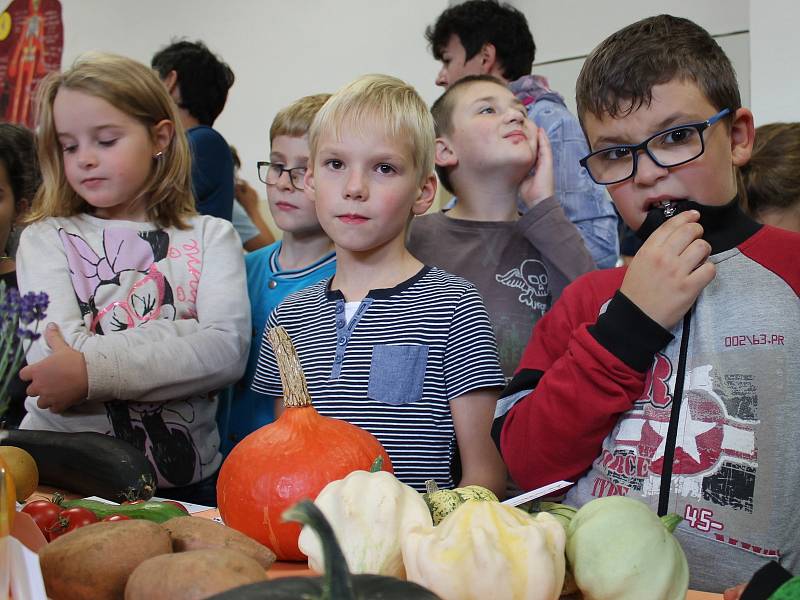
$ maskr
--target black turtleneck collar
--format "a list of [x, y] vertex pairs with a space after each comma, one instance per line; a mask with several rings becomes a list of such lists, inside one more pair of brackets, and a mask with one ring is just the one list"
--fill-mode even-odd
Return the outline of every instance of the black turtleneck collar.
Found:
[[[676, 213], [692, 209], [697, 210], [700, 214], [699, 224], [704, 228], [703, 238], [712, 246], [711, 254], [717, 254], [736, 247], [757, 232], [762, 226], [743, 213], [739, 206], [738, 196], [723, 206], [709, 206], [700, 204], [691, 200], [679, 201]], [[636, 233], [640, 239], [645, 240], [659, 226], [667, 220], [662, 208], [656, 208], [649, 211], [644, 223]]]

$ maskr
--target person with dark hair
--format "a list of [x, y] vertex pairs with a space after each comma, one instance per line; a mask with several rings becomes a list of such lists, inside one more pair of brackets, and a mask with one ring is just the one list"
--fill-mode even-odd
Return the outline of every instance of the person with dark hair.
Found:
[[192, 185], [198, 212], [231, 220], [234, 200], [234, 167], [229, 145], [221, 134], [211, 127], [225, 106], [229, 88], [233, 85], [235, 77], [229, 66], [221, 60], [200, 41], [192, 42], [183, 40], [173, 43], [159, 51], [153, 56], [151, 63], [177, 105], [180, 118], [186, 131], [192, 156]]
[[576, 225], [592, 257], [599, 268], [615, 267], [619, 255], [617, 217], [604, 189], [593, 182], [578, 160], [587, 153], [586, 140], [575, 117], [568, 110], [561, 95], [552, 90], [544, 77], [531, 74], [536, 47], [525, 16], [513, 6], [493, 0], [468, 0], [445, 10], [425, 33], [434, 57], [442, 64], [435, 83], [446, 88], [466, 75], [491, 75], [501, 80], [525, 105], [529, 118], [546, 132], [553, 150], [556, 188], [556, 194], [568, 219]]
[[793, 572], [800, 568], [800, 535], [795, 510], [800, 471], [794, 459], [800, 443], [800, 356], [798, 340], [800, 317], [800, 234], [755, 222], [739, 209], [740, 170], [750, 159], [754, 141], [753, 114], [742, 105], [734, 68], [711, 34], [688, 19], [662, 15], [639, 20], [609, 36], [588, 55], [576, 83], [577, 110], [591, 150], [581, 161], [595, 181], [607, 187], [624, 221], [645, 241], [627, 268], [598, 271], [577, 278], [536, 326], [513, 380], [502, 394], [493, 433], [513, 479], [526, 490], [558, 480], [575, 481], [564, 501], [579, 508], [595, 498], [619, 495], [639, 500], [661, 516], [673, 512], [684, 518], [674, 531], [687, 557], [691, 588], [718, 593], [746, 579], [773, 558]]
[[[0, 123], [0, 282], [4, 282], [6, 289], [17, 288], [17, 276], [15, 258], [15, 249], [18, 236], [18, 227], [22, 217], [32, 201], [41, 182], [41, 176], [38, 164], [33, 133], [23, 126], [7, 123]], [[27, 385], [15, 375], [7, 392], [9, 401], [7, 409], [0, 421], [6, 427], [17, 427], [25, 414], [24, 404]], [[21, 369], [27, 364], [23, 361]]]
[[790, 123], [771, 123], [756, 128], [755, 142], [751, 159], [742, 169], [746, 193], [742, 197], [742, 206], [752, 217], [761, 222], [793, 231], [800, 232], [800, 121]]
[[33, 133], [23, 126], [7, 123], [0, 123], [0, 280], [4, 281], [8, 287], [16, 287], [16, 278], [14, 252], [18, 235], [17, 228], [21, 217], [30, 204], [41, 182]]

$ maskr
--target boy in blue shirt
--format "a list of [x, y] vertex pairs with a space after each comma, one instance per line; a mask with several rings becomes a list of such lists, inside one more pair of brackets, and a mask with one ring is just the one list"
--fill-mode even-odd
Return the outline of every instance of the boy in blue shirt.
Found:
[[314, 117], [330, 95], [320, 94], [301, 98], [279, 112], [270, 127], [270, 161], [258, 163], [259, 178], [266, 184], [269, 209], [277, 226], [283, 233], [282, 240], [246, 255], [247, 282], [252, 311], [253, 340], [244, 377], [234, 386], [232, 401], [227, 409], [221, 410], [219, 416], [223, 454], [227, 454], [243, 437], [273, 420], [274, 399], [252, 391], [251, 387], [265, 324], [270, 313], [289, 294], [332, 276], [335, 271], [335, 256], [332, 243], [320, 226], [313, 203], [304, 192], [304, 177], [309, 158], [308, 130]]
[[185, 128], [192, 155], [192, 187], [198, 212], [231, 221], [234, 198], [233, 177], [233, 160], [228, 143], [220, 133], [213, 128], [213, 124], [223, 109], [235, 77], [229, 66], [207, 48], [204, 43], [182, 40], [173, 43], [157, 52], [152, 58], [151, 63], [178, 107], [178, 114]]
[[[383, 444], [392, 461], [396, 477], [421, 492], [427, 479], [434, 479], [442, 489], [458, 483], [483, 485], [503, 495], [506, 471], [489, 435], [495, 404], [504, 380], [489, 318], [476, 287], [463, 279], [419, 262], [406, 248], [406, 236], [411, 218], [430, 209], [435, 193], [433, 120], [427, 107], [413, 88], [393, 77], [375, 75], [359, 78], [335, 94], [320, 111], [310, 129], [310, 157], [305, 185], [313, 194], [320, 223], [335, 244], [337, 259], [336, 275], [289, 296], [270, 315], [268, 327], [283, 325], [292, 339], [302, 365], [316, 410], [326, 416], [343, 419], [372, 433]], [[269, 343], [262, 342], [253, 387], [258, 392], [278, 396], [283, 392], [275, 358]], [[451, 474], [451, 461], [457, 456], [462, 464], [460, 481]]]

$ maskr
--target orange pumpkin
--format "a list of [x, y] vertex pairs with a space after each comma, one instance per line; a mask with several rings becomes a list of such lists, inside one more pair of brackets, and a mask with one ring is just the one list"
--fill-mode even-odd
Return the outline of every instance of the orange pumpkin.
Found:
[[315, 499], [324, 486], [332, 481], [341, 479], [354, 470], [368, 470], [379, 455], [383, 458], [383, 470], [392, 471], [388, 455], [378, 440], [367, 431], [344, 421], [322, 416], [312, 406], [303, 372], [291, 341], [282, 327], [269, 330], [268, 335], [279, 365], [283, 387], [285, 409], [276, 421], [253, 432], [235, 446], [222, 465], [217, 484], [217, 501], [220, 514], [225, 524], [246, 534], [271, 548], [280, 560], [306, 560], [306, 556], [298, 549], [297, 542], [301, 524], [283, 522], [281, 513], [302, 499]]

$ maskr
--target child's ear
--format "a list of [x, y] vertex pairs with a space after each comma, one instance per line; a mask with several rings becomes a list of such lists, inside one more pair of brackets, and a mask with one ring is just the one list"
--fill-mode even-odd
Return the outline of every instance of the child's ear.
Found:
[[174, 125], [171, 120], [164, 119], [151, 128], [151, 135], [153, 143], [156, 148], [156, 153], [165, 151], [172, 140], [175, 130]]
[[435, 165], [442, 167], [455, 167], [458, 163], [458, 159], [455, 153], [455, 150], [449, 140], [443, 137], [440, 137], [435, 139]]
[[162, 81], [168, 92], [171, 96], [177, 85], [177, 80], [178, 78], [176, 70], [171, 70]]
[[308, 166], [304, 176], [304, 190], [308, 199], [312, 202], [315, 201], [315, 189], [314, 174], [312, 166]]
[[751, 157], [755, 136], [754, 119], [751, 111], [746, 108], [739, 108], [734, 115], [731, 128], [731, 147], [733, 164], [740, 167], [748, 163]]
[[421, 215], [428, 211], [432, 205], [436, 196], [437, 184], [437, 179], [434, 174], [430, 174], [422, 183], [419, 194], [412, 207], [412, 213], [415, 215]]
[[482, 74], [493, 74], [494, 70], [498, 65], [496, 54], [496, 47], [492, 44], [487, 42], [483, 44], [479, 54], [481, 61]]

